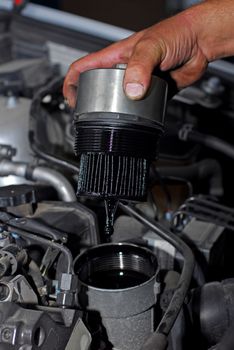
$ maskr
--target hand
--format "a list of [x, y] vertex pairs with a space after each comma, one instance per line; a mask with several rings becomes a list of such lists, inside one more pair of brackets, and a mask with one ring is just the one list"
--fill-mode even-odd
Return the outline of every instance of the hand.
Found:
[[150, 84], [152, 70], [157, 66], [163, 71], [170, 71], [170, 75], [175, 81], [179, 89], [187, 86], [199, 79], [206, 69], [208, 62], [217, 58], [234, 54], [234, 39], [233, 35], [234, 29], [234, 0], [210, 0], [193, 7], [179, 14], [140, 32], [137, 33], [98, 52], [93, 53], [74, 62], [71, 66], [65, 79], [63, 91], [65, 97], [71, 107], [75, 107], [76, 95], [76, 88], [80, 73], [90, 69], [99, 68], [107, 68], [115, 66], [118, 62], [127, 64], [123, 85], [126, 95], [132, 99], [141, 99], [145, 94]]

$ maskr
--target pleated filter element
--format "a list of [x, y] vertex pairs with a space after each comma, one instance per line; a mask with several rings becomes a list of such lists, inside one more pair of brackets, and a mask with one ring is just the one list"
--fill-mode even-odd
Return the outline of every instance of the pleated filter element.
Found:
[[90, 153], [86, 154], [82, 154], [80, 161], [80, 170], [77, 195], [88, 194], [95, 196], [99, 196], [105, 198], [114, 198], [119, 197], [127, 199], [141, 200], [146, 197], [147, 187], [147, 181], [149, 169], [149, 162], [147, 159], [128, 156], [123, 156], [110, 154], [94, 153]]

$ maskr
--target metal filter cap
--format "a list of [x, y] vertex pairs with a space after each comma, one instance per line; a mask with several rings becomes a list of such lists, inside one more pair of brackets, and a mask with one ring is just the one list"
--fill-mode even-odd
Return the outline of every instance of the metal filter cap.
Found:
[[137, 117], [140, 118], [145, 118], [158, 123], [163, 124], [167, 95], [167, 83], [163, 80], [155, 76], [152, 76], [151, 86], [145, 97], [141, 100], [135, 101], [130, 99], [125, 95], [123, 87], [123, 80], [125, 72], [125, 69], [115, 68], [110, 69], [96, 69], [87, 71], [81, 74], [79, 79], [77, 104], [75, 114], [79, 116], [89, 113], [114, 113]]

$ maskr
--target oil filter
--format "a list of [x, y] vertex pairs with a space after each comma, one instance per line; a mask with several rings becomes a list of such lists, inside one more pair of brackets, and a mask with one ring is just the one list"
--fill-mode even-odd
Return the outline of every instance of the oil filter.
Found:
[[117, 66], [116, 68], [106, 69], [96, 69], [83, 72], [80, 76], [78, 86], [78, 95], [74, 121], [76, 137], [75, 144], [75, 154], [80, 157], [80, 171], [78, 183], [78, 195], [85, 195], [101, 197], [107, 199], [122, 199], [138, 201], [145, 200], [146, 196], [150, 162], [157, 157], [158, 142], [163, 130], [163, 123], [167, 94], [167, 83], [160, 78], [153, 76], [150, 88], [147, 94], [142, 100], [134, 101], [126, 97], [123, 88], [124, 68]]

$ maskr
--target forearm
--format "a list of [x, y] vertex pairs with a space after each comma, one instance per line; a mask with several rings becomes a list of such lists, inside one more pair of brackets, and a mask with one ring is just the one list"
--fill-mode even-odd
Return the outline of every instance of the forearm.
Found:
[[184, 15], [190, 23], [193, 32], [196, 33], [198, 44], [209, 62], [222, 57], [225, 57], [234, 55], [234, 0], [207, 0], [199, 4], [190, 8], [184, 12]]

